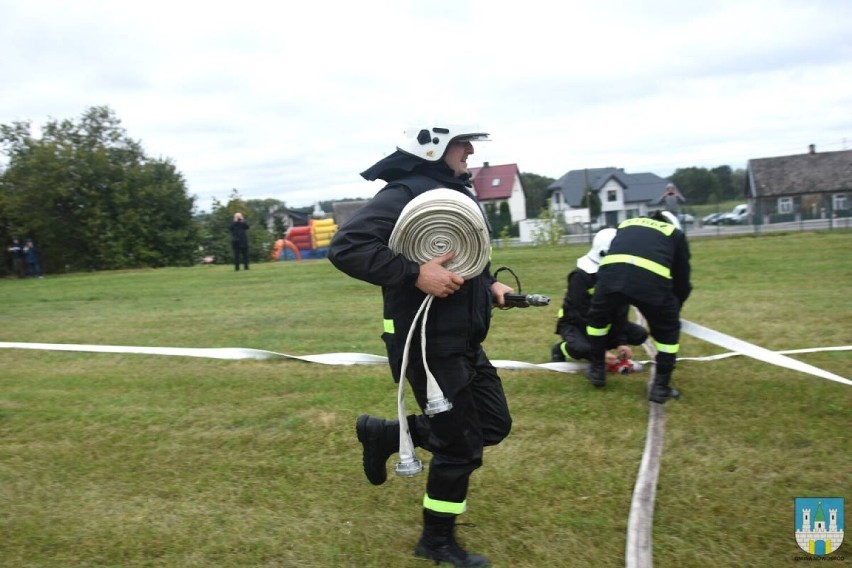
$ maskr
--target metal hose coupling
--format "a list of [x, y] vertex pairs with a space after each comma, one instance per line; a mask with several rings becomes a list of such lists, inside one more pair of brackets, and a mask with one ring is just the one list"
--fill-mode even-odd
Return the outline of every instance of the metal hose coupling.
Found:
[[[437, 188], [425, 192], [410, 201], [401, 212], [390, 238], [389, 246], [394, 252], [421, 265], [453, 250], [456, 255], [443, 266], [466, 280], [481, 274], [487, 265], [490, 251], [490, 237], [483, 213], [473, 197], [462, 192], [444, 188]], [[410, 347], [416, 325], [420, 322], [421, 354], [427, 381], [427, 402], [423, 411], [430, 416], [450, 410], [453, 405], [444, 395], [437, 381], [428, 367], [426, 353], [426, 325], [429, 309], [436, 296], [427, 295], [417, 312], [407, 335], [401, 366], [398, 396], [398, 411], [400, 426], [400, 460], [395, 469], [397, 475], [411, 476], [422, 471], [422, 462], [415, 456], [413, 443], [407, 425], [404, 397], [404, 380], [408, 364]]]

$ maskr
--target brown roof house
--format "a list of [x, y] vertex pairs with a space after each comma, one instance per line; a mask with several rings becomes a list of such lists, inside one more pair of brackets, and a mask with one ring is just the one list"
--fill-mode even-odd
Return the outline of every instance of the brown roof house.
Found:
[[851, 216], [850, 197], [852, 193], [852, 150], [826, 152], [818, 153], [814, 145], [810, 145], [808, 153], [786, 156], [749, 160], [747, 165], [745, 195], [758, 223], [767, 223], [843, 217]]
[[514, 224], [526, 219], [526, 196], [517, 164], [492, 165], [485, 161], [483, 166], [470, 168], [474, 192], [478, 201], [482, 204], [489, 216], [496, 215], [507, 208], [511, 219], [510, 223]]

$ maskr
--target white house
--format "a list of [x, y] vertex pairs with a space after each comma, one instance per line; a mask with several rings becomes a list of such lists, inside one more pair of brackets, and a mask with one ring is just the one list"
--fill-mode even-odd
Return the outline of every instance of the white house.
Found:
[[583, 204], [587, 193], [594, 192], [601, 203], [601, 217], [597, 221], [602, 226], [615, 226], [625, 219], [647, 215], [658, 207], [669, 181], [652, 173], [627, 174], [623, 169], [609, 167], [577, 170], [570, 171], [548, 187], [548, 198], [550, 202], [551, 211], [561, 214], [568, 226], [589, 223], [589, 208]]

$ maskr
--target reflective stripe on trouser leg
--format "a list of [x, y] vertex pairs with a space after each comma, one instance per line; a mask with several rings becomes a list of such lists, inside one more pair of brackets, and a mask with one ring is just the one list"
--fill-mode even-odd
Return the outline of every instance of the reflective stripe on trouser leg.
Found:
[[586, 333], [591, 337], [602, 337], [606, 336], [609, 332], [611, 328], [611, 324], [609, 324], [602, 328], [594, 327], [588, 324], [586, 328]]
[[439, 513], [459, 515], [466, 511], [466, 500], [460, 503], [458, 503], [433, 499], [426, 493], [423, 500], [423, 508]]
[[659, 342], [655, 340], [654, 344], [658, 351], [661, 352], [670, 354], [675, 355], [679, 352], [679, 344], [666, 344]]
[[607, 345], [607, 336], [611, 328], [611, 324], [608, 324], [604, 327], [595, 327], [591, 325], [587, 325], [586, 332], [589, 337], [589, 342], [591, 347], [591, 351], [589, 355], [589, 359], [591, 363], [603, 364]]

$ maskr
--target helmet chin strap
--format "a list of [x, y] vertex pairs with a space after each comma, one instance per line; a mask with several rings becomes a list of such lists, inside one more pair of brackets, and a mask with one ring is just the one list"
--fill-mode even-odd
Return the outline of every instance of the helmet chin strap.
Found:
[[[481, 274], [487, 265], [490, 252], [490, 237], [485, 219], [478, 205], [472, 197], [461, 192], [445, 188], [436, 188], [420, 195], [408, 203], [401, 213], [390, 238], [389, 245], [394, 252], [421, 264], [454, 250], [456, 254], [445, 266], [466, 280]], [[400, 427], [399, 461], [396, 467], [396, 474], [403, 476], [412, 476], [422, 471], [422, 461], [416, 458], [413, 442], [407, 424], [404, 396], [404, 386], [411, 344], [416, 326], [420, 323], [421, 360], [426, 374], [427, 402], [423, 410], [430, 416], [452, 409], [452, 402], [447, 399], [427, 364], [426, 329], [429, 309], [436, 297], [430, 294], [426, 296], [417, 311], [407, 334], [401, 365], [397, 405]]]

